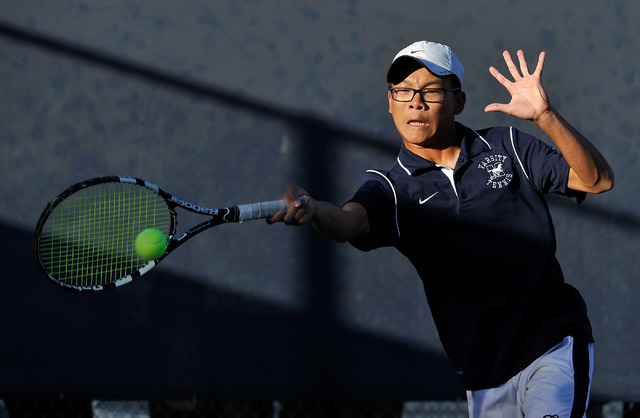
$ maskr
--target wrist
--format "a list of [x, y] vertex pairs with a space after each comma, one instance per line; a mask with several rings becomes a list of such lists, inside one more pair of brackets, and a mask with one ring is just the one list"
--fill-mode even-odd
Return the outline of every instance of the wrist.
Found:
[[556, 110], [550, 106], [536, 117], [531, 120], [536, 124], [541, 127], [557, 122], [558, 119]]

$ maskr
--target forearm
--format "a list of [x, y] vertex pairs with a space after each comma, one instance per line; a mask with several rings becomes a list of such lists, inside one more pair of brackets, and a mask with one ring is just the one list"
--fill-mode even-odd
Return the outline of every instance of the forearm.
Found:
[[350, 202], [340, 208], [328, 202], [315, 200], [302, 188], [295, 186], [288, 186], [281, 198], [289, 201], [290, 207], [286, 210], [281, 211], [266, 220], [270, 224], [281, 222], [290, 225], [298, 226], [308, 223], [318, 232], [328, 238], [340, 242], [344, 242], [369, 232], [369, 224], [366, 210], [360, 203]]
[[320, 201], [315, 201], [313, 215], [309, 223], [314, 229], [327, 238], [341, 242], [345, 242], [353, 238], [368, 233], [369, 227], [366, 211], [361, 205], [354, 203], [348, 203], [342, 208], [336, 206], [328, 202]]
[[569, 183], [570, 188], [591, 193], [598, 193], [609, 190], [613, 187], [614, 179], [613, 171], [604, 157], [591, 142], [572, 126], [553, 108], [549, 108], [549, 110], [533, 121], [553, 140], [571, 168]]

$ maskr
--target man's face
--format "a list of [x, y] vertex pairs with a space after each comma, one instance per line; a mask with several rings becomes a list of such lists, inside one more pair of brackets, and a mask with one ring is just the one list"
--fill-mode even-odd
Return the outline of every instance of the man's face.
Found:
[[[463, 110], [465, 99], [464, 93], [446, 92], [443, 103], [426, 103], [419, 94], [416, 94], [410, 102], [399, 102], [393, 99], [390, 91], [388, 95], [389, 111], [392, 115], [395, 124], [406, 146], [410, 149], [414, 147], [439, 148], [449, 147], [455, 141], [454, 116]], [[437, 77], [425, 68], [420, 68], [409, 75], [401, 82], [391, 87], [406, 87], [414, 89], [423, 89], [428, 88], [447, 89], [451, 88], [450, 82]]]

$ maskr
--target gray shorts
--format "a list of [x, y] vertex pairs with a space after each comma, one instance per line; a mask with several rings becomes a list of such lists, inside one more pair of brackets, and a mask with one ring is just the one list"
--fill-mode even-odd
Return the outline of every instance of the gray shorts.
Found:
[[593, 344], [577, 341], [572, 337], [566, 337], [562, 342], [540, 357], [524, 370], [504, 384], [499, 387], [475, 391], [467, 391], [469, 414], [470, 418], [501, 418], [505, 417], [550, 418], [576, 418], [585, 416], [589, 396], [593, 367]]

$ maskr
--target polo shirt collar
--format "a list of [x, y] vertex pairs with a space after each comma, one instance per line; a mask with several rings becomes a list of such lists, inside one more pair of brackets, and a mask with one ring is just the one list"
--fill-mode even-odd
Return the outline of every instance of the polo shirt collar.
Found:
[[[459, 162], [463, 162], [472, 158], [481, 153], [492, 150], [490, 144], [473, 129], [468, 128], [461, 124], [456, 122], [458, 129], [463, 129], [463, 137], [461, 143], [461, 150], [458, 158]], [[397, 161], [400, 167], [409, 175], [413, 175], [418, 171], [423, 171], [437, 168], [436, 164], [415, 154], [407, 149], [403, 143], [401, 147]]]

